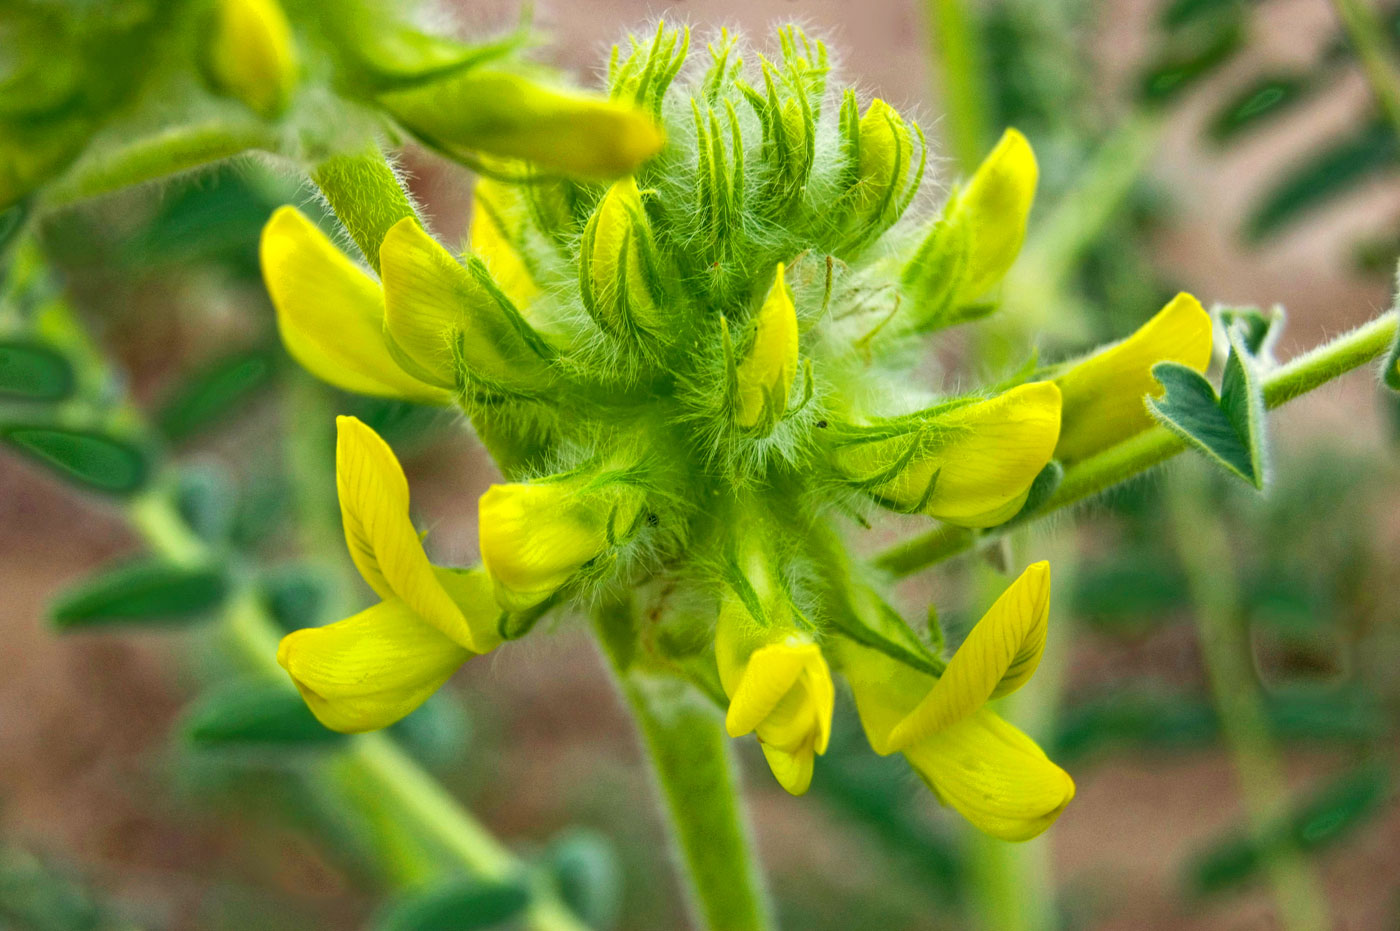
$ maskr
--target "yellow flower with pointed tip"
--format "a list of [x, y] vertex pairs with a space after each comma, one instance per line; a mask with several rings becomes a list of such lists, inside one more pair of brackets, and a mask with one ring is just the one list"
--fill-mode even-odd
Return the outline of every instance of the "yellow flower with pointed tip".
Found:
[[484, 176], [477, 181], [473, 196], [473, 209], [469, 232], [470, 250], [483, 261], [502, 291], [524, 315], [540, 292], [518, 247], [528, 216], [528, 207], [522, 202], [523, 194], [516, 185], [508, 185]]
[[[1008, 841], [1024, 841], [1039, 835], [1056, 820], [1075, 795], [1074, 782], [1065, 771], [1048, 759], [1032, 739], [984, 706], [951, 725], [906, 747], [902, 753], [941, 803], [952, 807], [983, 833]], [[840, 638], [837, 647], [841, 670], [852, 687], [862, 725], [873, 749], [890, 748], [890, 733], [916, 708], [935, 685], [937, 680], [874, 650]]]
[[1038, 164], [1029, 142], [1016, 129], [1008, 129], [965, 186], [954, 191], [945, 206], [940, 221], [935, 224], [904, 271], [904, 280], [914, 302], [916, 315], [933, 326], [949, 318], [957, 320], [956, 309], [974, 302], [999, 283], [1012, 266], [1023, 245], [1038, 180]]
[[339, 417], [336, 457], [337, 485], [344, 529], [351, 558], [369, 586], [384, 600], [378, 605], [335, 624], [292, 632], [279, 645], [278, 660], [326, 727], [346, 732], [383, 728], [416, 708], [471, 656], [488, 652], [499, 645], [498, 623], [501, 612], [490, 599], [490, 581], [482, 569], [455, 570], [431, 564], [409, 517], [409, 492], [406, 479], [391, 449], [375, 432], [354, 417]]
[[478, 502], [480, 556], [493, 583], [496, 601], [506, 610], [523, 611], [543, 603], [589, 563], [610, 551], [634, 526], [641, 513], [641, 496], [636, 490], [617, 482], [602, 490], [586, 491], [590, 476], [579, 475], [549, 480], [492, 485]]
[[666, 136], [645, 111], [631, 104], [587, 94], [547, 87], [517, 74], [479, 67], [464, 69], [442, 80], [380, 95], [379, 102], [407, 128], [433, 144], [450, 149], [464, 149], [502, 157], [530, 161], [542, 167], [585, 178], [610, 179], [629, 174], [662, 149]]
[[834, 460], [845, 475], [885, 505], [904, 512], [925, 514], [959, 526], [992, 527], [1013, 517], [1025, 503], [1032, 482], [1052, 457], [1060, 429], [1060, 390], [1050, 382], [1033, 382], [1012, 389], [998, 396], [864, 430], [858, 427], [852, 440], [837, 447]]
[[462, 376], [526, 394], [547, 387], [551, 379], [544, 343], [532, 334], [507, 299], [461, 264], [411, 217], [404, 217], [387, 232], [379, 250], [385, 309], [384, 322], [392, 349], [400, 351], [400, 364], [428, 382], [447, 389], [455, 388]]
[[614, 183], [603, 198], [585, 228], [580, 257], [580, 287], [585, 306], [601, 328], [615, 335], [629, 334], [639, 330], [654, 334], [664, 326], [665, 319], [653, 288], [653, 271], [648, 260], [651, 234], [650, 226], [635, 179], [629, 176]]
[[778, 263], [774, 282], [756, 316], [755, 334], [749, 351], [737, 367], [737, 405], [735, 417], [738, 424], [745, 428], [768, 427], [778, 420], [786, 409], [791, 386], [796, 374], [798, 358], [798, 324], [792, 294], [785, 281], [785, 266]]
[[274, 117], [285, 108], [296, 85], [298, 74], [295, 45], [287, 16], [276, 0], [217, 0], [208, 49], [208, 71], [220, 89], [240, 100], [264, 118]]
[[889, 746], [884, 752], [905, 749], [961, 722], [990, 700], [1011, 693], [1026, 683], [1038, 666], [1045, 645], [1050, 597], [1050, 568], [1044, 560], [1032, 565], [1002, 594], [972, 630], [949, 662], [946, 670], [920, 702], [888, 735]]
[[283, 343], [294, 359], [312, 374], [334, 386], [355, 393], [442, 405], [452, 402], [452, 393], [407, 374], [391, 353], [384, 336], [385, 304], [380, 286], [299, 211], [287, 205], [278, 209], [261, 232], [260, 257], [264, 279], [274, 306]]
[[1145, 396], [1160, 397], [1165, 391], [1152, 375], [1152, 367], [1160, 362], [1177, 362], [1203, 373], [1209, 365], [1212, 352], [1213, 325], [1210, 316], [1195, 297], [1184, 292], [1177, 295], [1132, 335], [1077, 362], [1069, 363], [1055, 381], [1063, 394], [1063, 427], [1055, 455], [1065, 463], [1084, 459], [1136, 434], [1154, 424], [1145, 406]]

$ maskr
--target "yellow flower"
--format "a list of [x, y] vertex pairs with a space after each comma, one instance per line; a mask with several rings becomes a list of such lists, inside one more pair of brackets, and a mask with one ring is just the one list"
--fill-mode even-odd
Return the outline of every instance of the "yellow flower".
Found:
[[451, 150], [466, 150], [529, 161], [542, 167], [587, 178], [616, 178], [630, 173], [662, 149], [665, 139], [663, 132], [644, 111], [630, 104], [576, 92], [548, 88], [519, 75], [480, 67], [467, 69], [433, 83], [382, 94], [378, 100], [410, 130], [432, 144]]
[[1050, 570], [1047, 561], [1032, 564], [995, 602], [954, 654], [945, 671], [921, 701], [889, 734], [890, 750], [904, 750], [960, 722], [990, 700], [1011, 693], [1026, 683], [1037, 668], [1045, 645], [1050, 597]]
[[1056, 451], [1057, 458], [1069, 462], [1083, 459], [1149, 428], [1153, 422], [1145, 407], [1145, 396], [1162, 397], [1163, 388], [1152, 375], [1152, 366], [1164, 361], [1177, 362], [1204, 373], [1212, 354], [1212, 320], [1195, 297], [1181, 292], [1131, 336], [1084, 359], [1066, 366], [1066, 371], [1055, 380], [1063, 395], [1063, 427]]
[[1060, 431], [1060, 390], [1049, 381], [1024, 384], [988, 400], [966, 403], [857, 430], [852, 438], [837, 445], [835, 462], [848, 478], [890, 508], [911, 513], [921, 513], [964, 527], [990, 527], [1012, 518], [1023, 506], [1034, 478], [1049, 463]]
[[856, 215], [861, 222], [889, 225], [902, 210], [913, 183], [912, 172], [914, 148], [913, 139], [908, 125], [897, 112], [884, 101], [878, 98], [872, 101], [859, 123], [857, 164]]
[[388, 231], [379, 249], [384, 298], [384, 326], [400, 364], [425, 381], [446, 389], [454, 389], [463, 378], [522, 393], [543, 389], [549, 384], [548, 348], [528, 327], [478, 263], [478, 274], [463, 266], [420, 226], [413, 217], [404, 217]]
[[310, 220], [293, 207], [281, 207], [274, 213], [261, 234], [260, 255], [264, 278], [276, 311], [280, 335], [289, 353], [308, 371], [330, 384], [355, 393], [443, 405], [451, 402], [452, 393], [424, 382], [404, 371], [391, 353], [384, 336], [384, 298], [378, 285], [335, 246]]
[[496, 601], [506, 610], [523, 611], [542, 603], [572, 579], [587, 564], [606, 554], [631, 532], [641, 513], [641, 497], [635, 490], [619, 482], [602, 489], [589, 489], [589, 476], [571, 476], [527, 483], [492, 485], [479, 501], [479, 541], [482, 560], [493, 582]]
[[353, 416], [337, 418], [337, 486], [348, 549], [362, 576], [383, 602], [336, 624], [293, 632], [283, 639], [277, 656], [319, 719], [329, 728], [352, 733], [386, 726], [416, 708], [471, 656], [488, 652], [499, 644], [498, 623], [501, 612], [490, 599], [490, 581], [482, 569], [457, 570], [431, 565], [409, 517], [409, 491], [403, 472], [387, 443]]
[[518, 185], [509, 185], [484, 177], [477, 181], [473, 197], [473, 210], [469, 236], [469, 245], [473, 253], [483, 261], [502, 291], [523, 314], [540, 292], [518, 248], [528, 218], [526, 205], [521, 202], [521, 193]]
[[956, 318], [956, 309], [978, 299], [1000, 282], [1014, 262], [1022, 247], [1038, 180], [1038, 168], [1034, 153], [1024, 135], [1009, 128], [963, 189], [954, 190], [939, 219], [907, 267], [903, 277], [915, 304], [915, 314], [930, 326]]
[[242, 101], [265, 119], [274, 117], [286, 107], [297, 82], [296, 52], [290, 25], [284, 12], [275, 0], [217, 0], [208, 50], [208, 69], [215, 83], [224, 91]]
[[[903, 749], [904, 755], [941, 803], [952, 807], [982, 832], [1007, 841], [1024, 841], [1036, 836], [1050, 826], [1074, 797], [1076, 787], [1068, 774], [1049, 759], [1033, 740], [983, 706], [951, 725]], [[875, 751], [890, 747], [890, 734], [916, 708], [935, 685], [936, 680], [874, 650], [841, 639], [838, 646], [842, 671], [851, 685], [864, 730]]]
[[774, 282], [757, 315], [754, 338], [747, 355], [737, 366], [737, 399], [736, 420], [741, 427], [766, 429], [776, 422], [786, 409], [791, 386], [796, 373], [798, 358], [798, 324], [792, 295], [785, 282], [784, 265], [779, 262]]
[[663, 328], [667, 320], [658, 304], [655, 291], [656, 275], [651, 258], [651, 229], [635, 179], [628, 177], [613, 183], [585, 227], [580, 256], [580, 288], [586, 308], [601, 328], [615, 335], [635, 335], [637, 331], [655, 333]]

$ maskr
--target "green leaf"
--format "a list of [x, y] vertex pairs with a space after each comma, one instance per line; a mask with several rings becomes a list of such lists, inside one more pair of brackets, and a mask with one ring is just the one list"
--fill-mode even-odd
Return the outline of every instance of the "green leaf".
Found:
[[235, 490], [227, 474], [220, 469], [211, 467], [187, 468], [180, 473], [175, 493], [175, 505], [182, 519], [200, 538], [208, 542], [219, 542], [226, 539], [232, 528], [236, 499]]
[[1153, 375], [1167, 390], [1162, 399], [1148, 399], [1148, 409], [1159, 422], [1228, 472], [1261, 490], [1266, 482], [1265, 409], [1261, 385], [1254, 358], [1245, 351], [1247, 329], [1238, 323], [1228, 329], [1231, 352], [1227, 361], [1219, 396], [1207, 379], [1198, 372], [1178, 363], [1160, 363], [1153, 368]]
[[184, 730], [190, 742], [203, 747], [260, 744], [324, 744], [342, 741], [346, 738], [320, 724], [297, 693], [285, 683], [262, 681], [243, 681], [200, 699], [188, 715]]
[[59, 401], [71, 396], [75, 383], [74, 373], [67, 359], [49, 347], [29, 341], [2, 341], [0, 345], [0, 398], [14, 398], [33, 401]]
[[51, 610], [52, 621], [61, 629], [121, 623], [160, 621], [168, 622], [196, 620], [221, 606], [228, 592], [228, 581], [222, 568], [192, 568], [174, 565], [160, 560], [150, 560], [127, 565], [100, 573], [71, 588], [57, 599]]
[[1312, 154], [1285, 174], [1258, 202], [1246, 223], [1245, 234], [1251, 241], [1258, 242], [1276, 234], [1305, 215], [1351, 192], [1374, 176], [1400, 165], [1400, 144], [1392, 127], [1384, 121], [1376, 121], [1352, 136], [1343, 138]]
[[556, 838], [551, 844], [544, 858], [564, 903], [591, 928], [602, 931], [615, 927], [620, 913], [623, 875], [620, 864], [611, 843], [601, 833], [585, 828], [574, 828]]
[[1207, 130], [1209, 136], [1216, 144], [1225, 144], [1248, 132], [1256, 129], [1289, 110], [1308, 96], [1313, 87], [1303, 78], [1293, 75], [1273, 75], [1260, 78], [1229, 99], [1212, 118]]
[[323, 623], [330, 585], [324, 573], [307, 566], [291, 565], [270, 571], [261, 580], [262, 599], [265, 607], [279, 627], [287, 632]]
[[497, 926], [521, 914], [530, 903], [531, 893], [524, 881], [495, 883], [471, 879], [460, 879], [441, 884], [435, 888], [402, 898], [378, 917], [372, 926], [375, 931], [469, 931]]
[[1140, 82], [1140, 96], [1144, 101], [1158, 103], [1177, 97], [1233, 56], [1244, 40], [1243, 12], [1233, 5], [1218, 14], [1214, 14], [1176, 35], [1146, 70]]
[[116, 494], [130, 494], [140, 489], [146, 482], [149, 470], [145, 455], [132, 444], [103, 433], [46, 426], [9, 425], [0, 427], [0, 439], [21, 453], [48, 467], [64, 478], [100, 491]]
[[274, 354], [266, 350], [258, 349], [231, 354], [221, 359], [196, 374], [174, 392], [157, 414], [156, 421], [163, 434], [174, 443], [188, 439], [228, 414], [267, 384], [274, 368]]

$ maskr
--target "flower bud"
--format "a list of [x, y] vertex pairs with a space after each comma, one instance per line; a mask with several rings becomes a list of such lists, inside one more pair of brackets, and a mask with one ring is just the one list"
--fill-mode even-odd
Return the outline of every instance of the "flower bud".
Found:
[[466, 150], [529, 161], [541, 167], [584, 178], [616, 178], [630, 173], [662, 149], [665, 134], [642, 109], [622, 102], [546, 87], [519, 75], [480, 67], [461, 70], [439, 81], [380, 95], [381, 104], [411, 131], [433, 145], [450, 150]]
[[798, 326], [795, 307], [790, 289], [786, 286], [784, 265], [779, 262], [773, 284], [756, 316], [754, 337], [746, 355], [737, 365], [737, 403], [735, 411], [736, 422], [742, 427], [768, 431], [786, 411], [791, 386], [796, 374], [798, 358]]
[[643, 497], [636, 487], [620, 480], [599, 482], [593, 474], [573, 474], [529, 482], [492, 485], [479, 501], [479, 541], [482, 560], [493, 582], [496, 601], [507, 611], [524, 611], [542, 603], [577, 576], [585, 566], [613, 552], [634, 532], [642, 514]]
[[473, 209], [468, 243], [473, 254], [481, 259], [500, 289], [523, 315], [540, 292], [522, 255], [521, 245], [529, 219], [529, 208], [519, 187], [506, 184], [485, 177], [478, 179], [473, 196]]
[[618, 337], [660, 336], [667, 319], [659, 304], [660, 288], [650, 226], [635, 179], [628, 177], [613, 184], [590, 219], [583, 236], [580, 266], [580, 285], [585, 307], [601, 328]]
[[1079, 461], [1140, 432], [1154, 423], [1145, 406], [1145, 397], [1161, 397], [1165, 391], [1152, 375], [1153, 366], [1161, 362], [1177, 362], [1204, 374], [1212, 355], [1213, 323], [1195, 296], [1181, 292], [1131, 336], [1080, 361], [1067, 364], [1055, 381], [1063, 396], [1063, 425], [1055, 456], [1065, 462]]
[[[1075, 785], [1067, 773], [1051, 761], [1032, 739], [983, 706], [951, 725], [904, 748], [904, 756], [941, 803], [952, 807], [983, 833], [1008, 841], [1024, 841], [1039, 835], [1053, 823], [1075, 795]], [[880, 752], [890, 752], [890, 734], [924, 699], [939, 681], [881, 653], [841, 638], [837, 646], [841, 669], [852, 689], [862, 725], [873, 748]]]
[[207, 52], [207, 68], [219, 89], [241, 101], [264, 118], [273, 118], [284, 110], [295, 88], [297, 77], [296, 51], [290, 25], [284, 12], [276, 0], [218, 0]]
[[835, 441], [834, 462], [847, 478], [886, 507], [908, 513], [920, 513], [968, 528], [994, 526], [1013, 517], [1026, 501], [1032, 482], [1050, 460], [1060, 432], [1060, 390], [1050, 382], [1033, 382], [983, 401], [955, 402], [917, 414], [864, 427], [850, 427]]
[[1023, 134], [1009, 128], [964, 188], [954, 191], [940, 217], [904, 271], [904, 284], [914, 304], [913, 314], [926, 329], [958, 322], [961, 309], [971, 304], [1000, 282], [1014, 262], [1022, 246], [1038, 180], [1038, 168], [1033, 151]]
[[733, 589], [724, 593], [715, 635], [715, 649], [722, 687], [730, 698], [725, 727], [732, 738], [754, 732], [775, 777], [790, 794], [803, 795], [810, 785], [815, 755], [825, 753], [829, 741], [834, 702], [834, 688], [827, 662], [810, 634], [797, 628], [787, 594], [758, 561], [751, 560], [747, 574], [733, 583], [743, 590], [743, 596]]
[[279, 332], [287, 350], [305, 369], [330, 384], [350, 392], [434, 404], [450, 404], [452, 393], [409, 374], [399, 365], [385, 341], [385, 302], [379, 286], [309, 220], [293, 207], [279, 207], [262, 231], [260, 257], [264, 279], [276, 312]]
[[536, 393], [551, 380], [548, 358], [553, 352], [525, 323], [479, 261], [465, 268], [411, 217], [405, 217], [389, 229], [379, 251], [385, 303], [385, 326], [393, 348], [401, 352], [399, 363], [426, 382], [450, 389], [464, 383], [480, 382], [494, 388], [522, 394]]
[[862, 239], [876, 235], [894, 223], [907, 207], [921, 180], [925, 153], [921, 134], [919, 138], [920, 153], [916, 168], [914, 138], [909, 126], [893, 108], [878, 97], [871, 103], [852, 131], [854, 99], [850, 97], [843, 131], [847, 136], [847, 146], [855, 152], [854, 220], [857, 235]]

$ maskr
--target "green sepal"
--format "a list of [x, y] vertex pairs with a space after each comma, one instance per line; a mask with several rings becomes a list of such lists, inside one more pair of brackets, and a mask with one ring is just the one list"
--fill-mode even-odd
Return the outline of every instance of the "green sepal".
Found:
[[1392, 347], [1386, 356], [1382, 372], [1382, 378], [1384, 385], [1400, 393], [1400, 328], [1397, 328], [1397, 335]]
[[1036, 512], [1052, 497], [1063, 479], [1065, 470], [1060, 461], [1052, 459], [1036, 476], [1028, 490], [1027, 498], [1020, 511], [1003, 526], [1014, 525], [1035, 516]]
[[155, 418], [156, 424], [167, 439], [178, 442], [188, 439], [229, 414], [268, 384], [274, 371], [274, 354], [263, 348], [235, 353], [218, 360], [194, 374], [175, 389], [159, 410]]
[[281, 681], [242, 681], [203, 697], [189, 711], [183, 730], [189, 742], [203, 748], [248, 745], [325, 745], [344, 741], [347, 737], [321, 725], [298, 694]]
[[1219, 396], [1206, 377], [1186, 366], [1176, 363], [1160, 363], [1153, 367], [1153, 376], [1167, 389], [1164, 398], [1147, 400], [1148, 410], [1156, 420], [1227, 471], [1261, 490], [1267, 480], [1267, 464], [1265, 407], [1261, 383], [1255, 360], [1244, 347], [1248, 338], [1245, 327], [1237, 323], [1228, 329], [1230, 348]]
[[604, 929], [616, 927], [621, 910], [623, 877], [622, 868], [613, 846], [604, 834], [587, 828], [571, 828], [552, 840], [542, 860], [562, 901], [590, 928]]
[[71, 365], [65, 357], [48, 346], [27, 340], [7, 340], [0, 343], [0, 398], [50, 402], [64, 400], [72, 394], [75, 384], [75, 376]]
[[130, 495], [145, 485], [150, 471], [146, 456], [141, 449], [129, 442], [100, 432], [43, 425], [12, 424], [0, 427], [0, 439], [17, 451], [50, 469], [61, 477], [95, 490], [118, 495]]
[[439, 931], [450, 928], [459, 931], [497, 927], [521, 915], [531, 902], [531, 890], [524, 880], [491, 881], [482, 879], [460, 878], [444, 882], [432, 888], [403, 896], [377, 916], [370, 926], [375, 931]]
[[149, 559], [100, 572], [69, 589], [55, 600], [49, 612], [53, 623], [59, 629], [140, 623], [190, 623], [203, 619], [222, 605], [229, 594], [229, 581], [223, 568], [179, 566], [159, 559]]
[[649, 48], [634, 37], [629, 37], [632, 47], [627, 59], [621, 60], [619, 46], [613, 45], [608, 67], [608, 80], [611, 98], [630, 97], [638, 106], [650, 111], [654, 118], [660, 121], [666, 92], [680, 71], [688, 55], [690, 42], [690, 28], [667, 29], [664, 21], [660, 21]]

